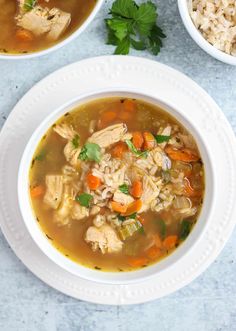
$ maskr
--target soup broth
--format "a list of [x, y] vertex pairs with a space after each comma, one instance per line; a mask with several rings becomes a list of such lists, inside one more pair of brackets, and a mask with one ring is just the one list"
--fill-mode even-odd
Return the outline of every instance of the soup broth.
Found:
[[84, 266], [104, 271], [131, 271], [153, 264], [170, 254], [187, 238], [198, 218], [201, 210], [204, 192], [204, 167], [196, 144], [193, 138], [185, 128], [165, 111], [152, 104], [139, 100], [114, 97], [96, 100], [83, 105], [66, 114], [50, 128], [40, 142], [33, 159], [30, 174], [30, 193], [32, 205], [40, 227], [50, 241], [62, 254]]
[[[0, 25], [1, 29], [0, 38], [0, 53], [29, 53], [39, 51], [50, 47], [72, 34], [84, 21], [89, 15], [93, 9], [96, 3], [96, 0], [48, 0], [50, 1], [39, 0], [35, 2], [31, 0], [0, 0], [1, 9], [0, 12]], [[67, 14], [60, 21], [56, 20], [55, 13], [56, 15]], [[48, 15], [48, 20], [45, 21], [37, 18]], [[53, 12], [44, 12], [44, 8], [53, 9]], [[38, 14], [35, 16], [34, 11], [39, 8]], [[30, 7], [32, 3], [36, 3], [34, 6]], [[51, 27], [47, 22], [52, 22]], [[27, 21], [25, 18], [27, 14]]]

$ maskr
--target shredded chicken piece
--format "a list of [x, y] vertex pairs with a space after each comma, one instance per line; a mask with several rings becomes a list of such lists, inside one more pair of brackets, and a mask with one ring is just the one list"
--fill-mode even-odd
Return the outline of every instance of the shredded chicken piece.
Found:
[[124, 205], [127, 205], [133, 202], [134, 200], [132, 196], [126, 194], [121, 192], [118, 190], [114, 192], [113, 200], [120, 203]]
[[78, 168], [81, 162], [79, 159], [79, 155], [81, 151], [81, 148], [75, 148], [70, 140], [69, 140], [64, 149], [64, 154], [66, 159], [73, 167]]
[[71, 14], [65, 12], [57, 8], [50, 9], [45, 7], [37, 6], [30, 10], [25, 12], [22, 8], [25, 8], [22, 5], [22, 0], [20, 3], [20, 12], [18, 16], [16, 16], [17, 25], [32, 32], [37, 36], [46, 35], [48, 39], [53, 40], [57, 40], [64, 32], [69, 25], [71, 20]]
[[123, 242], [119, 239], [117, 234], [116, 232], [110, 225], [104, 224], [98, 228], [94, 226], [89, 227], [85, 235], [85, 241], [92, 246], [93, 251], [100, 250], [103, 254], [108, 253], [113, 253], [121, 251], [123, 246]]
[[79, 220], [84, 219], [84, 218], [89, 216], [89, 209], [85, 207], [80, 205], [79, 203], [75, 202], [74, 201], [71, 211], [71, 215], [72, 219], [77, 220]]
[[115, 124], [104, 129], [96, 132], [88, 139], [89, 142], [98, 144], [101, 148], [105, 148], [115, 143], [120, 141], [127, 131], [127, 128], [125, 124]]
[[141, 199], [143, 203], [143, 205], [141, 211], [142, 212], [147, 210], [150, 208], [150, 204], [151, 204], [153, 200], [157, 199], [158, 196], [160, 192], [160, 190], [154, 182], [150, 176], [145, 175], [143, 179], [143, 193]]
[[44, 198], [44, 202], [49, 206], [54, 209], [57, 209], [61, 201], [63, 192], [63, 176], [59, 175], [47, 175], [45, 179], [46, 187], [46, 192]]
[[62, 137], [68, 140], [72, 140], [75, 136], [75, 135], [79, 134], [73, 129], [73, 127], [66, 124], [62, 124], [60, 125], [56, 125], [53, 129], [54, 131]]
[[75, 194], [73, 188], [69, 187], [71, 186], [66, 185], [64, 189], [64, 192], [62, 198], [61, 203], [59, 207], [54, 213], [54, 221], [59, 225], [63, 226], [69, 224], [71, 220], [71, 211]]

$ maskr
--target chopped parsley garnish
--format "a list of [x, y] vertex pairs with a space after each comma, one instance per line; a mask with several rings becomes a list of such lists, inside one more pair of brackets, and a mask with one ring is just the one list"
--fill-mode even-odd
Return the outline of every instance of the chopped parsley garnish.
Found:
[[129, 53], [130, 47], [132, 47], [137, 50], [149, 50], [152, 54], [156, 55], [160, 52], [160, 48], [163, 46], [161, 39], [166, 37], [162, 30], [156, 23], [158, 14], [157, 13], [157, 6], [151, 1], [144, 2], [139, 5], [133, 0], [115, 0], [110, 11], [111, 18], [107, 18], [105, 21], [108, 32], [108, 37], [107, 44], [116, 45], [115, 54], [121, 54], [125, 55]]
[[119, 214], [117, 216], [118, 220], [122, 221], [122, 222], [128, 219], [136, 219], [137, 215], [137, 213], [133, 213], [133, 214], [127, 216], [123, 216]]
[[24, 10], [28, 11], [33, 9], [36, 4], [37, 0], [25, 0], [24, 3]]
[[119, 186], [119, 190], [123, 193], [125, 194], [129, 194], [129, 189], [127, 184], [123, 184]]
[[156, 140], [158, 144], [165, 142], [168, 142], [170, 140], [171, 136], [161, 135], [154, 135], [155, 139]]
[[45, 151], [41, 151], [35, 158], [35, 160], [40, 161], [41, 161], [45, 158], [46, 152]]
[[142, 152], [138, 150], [137, 149], [133, 144], [131, 141], [132, 140], [125, 140], [125, 141], [127, 145], [131, 152], [132, 151], [137, 157], [141, 157], [146, 158], [148, 155], [148, 151], [144, 151]]
[[100, 162], [101, 158], [101, 149], [99, 145], [94, 143], [89, 143], [88, 141], [83, 147], [79, 155], [79, 159], [83, 160], [84, 161], [91, 161]]
[[180, 235], [180, 239], [184, 240], [185, 239], [187, 238], [191, 230], [192, 225], [190, 221], [186, 220], [183, 220], [181, 224]]
[[79, 146], [80, 141], [80, 137], [77, 133], [72, 140], [72, 144], [75, 149], [77, 149]]
[[159, 218], [156, 222], [156, 224], [157, 224], [160, 235], [162, 238], [163, 240], [166, 236], [166, 224], [164, 220], [160, 219]]
[[83, 193], [81, 194], [76, 196], [75, 200], [78, 202], [79, 202], [80, 205], [88, 208], [93, 197], [91, 197], [93, 196], [87, 193]]

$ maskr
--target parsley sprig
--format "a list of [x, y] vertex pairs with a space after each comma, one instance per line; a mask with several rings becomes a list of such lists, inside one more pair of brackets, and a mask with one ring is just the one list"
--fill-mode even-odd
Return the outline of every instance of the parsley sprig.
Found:
[[122, 54], [124, 55], [129, 54], [130, 46], [137, 50], [143, 50], [148, 49], [152, 54], [156, 55], [159, 53], [162, 46], [162, 39], [166, 37], [162, 30], [156, 23], [158, 14], [157, 13], [157, 6], [150, 1], [145, 2], [139, 5], [136, 4], [134, 0], [115, 0], [110, 11], [111, 18], [105, 19], [106, 26], [108, 31], [108, 36], [107, 43], [116, 46], [114, 54]]

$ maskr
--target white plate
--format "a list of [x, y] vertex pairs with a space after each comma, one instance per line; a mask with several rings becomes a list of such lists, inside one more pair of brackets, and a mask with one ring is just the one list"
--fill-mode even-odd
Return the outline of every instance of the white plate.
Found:
[[[0, 222], [3, 233], [16, 254], [31, 271], [46, 283], [62, 292], [79, 299], [102, 304], [129, 304], [140, 303], [159, 298], [173, 292], [189, 283], [207, 268], [220, 252], [232, 231], [236, 220], [236, 207], [235, 203], [236, 193], [236, 142], [234, 134], [223, 114], [213, 100], [198, 85], [182, 74], [164, 65], [141, 58], [114, 56], [89, 59], [68, 66], [48, 76], [29, 91], [18, 103], [13, 110], [3, 128], [0, 137]], [[195, 245], [178, 264], [174, 264], [168, 269], [145, 281], [126, 285], [112, 285], [100, 284], [77, 277], [62, 269], [46, 257], [39, 249], [31, 238], [26, 229], [19, 210], [17, 199], [17, 175], [20, 159], [28, 139], [39, 124], [51, 111], [81, 94], [88, 94], [99, 89], [119, 89], [125, 87], [129, 90], [135, 88], [142, 90], [144, 94], [155, 94], [175, 105], [187, 116], [192, 116], [195, 125], [202, 128], [202, 133], [209, 145], [215, 165], [216, 177], [215, 203], [208, 228]]]

